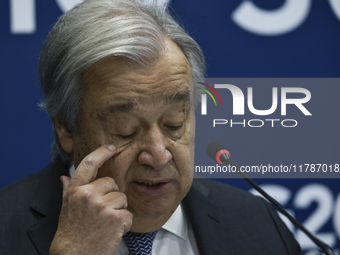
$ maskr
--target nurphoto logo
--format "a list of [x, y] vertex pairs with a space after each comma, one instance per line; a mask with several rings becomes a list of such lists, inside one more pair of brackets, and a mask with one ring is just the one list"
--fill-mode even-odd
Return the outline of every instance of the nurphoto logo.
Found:
[[[280, 98], [278, 95], [279, 87], [272, 87], [272, 103], [270, 108], [266, 109], [255, 109], [253, 102], [253, 87], [247, 87], [247, 106], [250, 113], [259, 116], [267, 116], [272, 114], [277, 110], [280, 99], [281, 116], [287, 116], [287, 105], [294, 105], [306, 116], [310, 116], [312, 115], [303, 104], [307, 103], [311, 98], [311, 92], [307, 89], [300, 87], [280, 87]], [[207, 88], [198, 88], [206, 92], [201, 95], [201, 115], [207, 115], [208, 110], [207, 103], [207, 94], [211, 97], [214, 102], [215, 106], [218, 106], [214, 95], [217, 97], [222, 107], [222, 101], [216, 89], [226, 89], [231, 92], [232, 100], [232, 115], [245, 115], [245, 97], [243, 91], [238, 86], [230, 84], [215, 84], [214, 88], [206, 83], [199, 83]], [[274, 127], [274, 122], [280, 122], [282, 127], [295, 127], [299, 123], [294, 119], [271, 119], [251, 119], [247, 121], [245, 119], [241, 122], [237, 122], [232, 120], [222, 119], [213, 119], [213, 128], [217, 125], [224, 125], [229, 123], [231, 127], [238, 125], [253, 127], [262, 127], [266, 122], [271, 123], [271, 127]], [[299, 95], [299, 98], [288, 98], [289, 94]], [[208, 90], [209, 88], [213, 93], [213, 94]]]

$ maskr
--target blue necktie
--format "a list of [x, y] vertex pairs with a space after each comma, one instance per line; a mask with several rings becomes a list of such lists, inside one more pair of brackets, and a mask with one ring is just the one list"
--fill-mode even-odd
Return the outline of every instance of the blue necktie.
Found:
[[153, 231], [155, 232], [146, 233], [142, 233], [128, 232], [123, 236], [126, 242], [130, 252], [130, 255], [151, 255], [153, 242], [157, 231]]

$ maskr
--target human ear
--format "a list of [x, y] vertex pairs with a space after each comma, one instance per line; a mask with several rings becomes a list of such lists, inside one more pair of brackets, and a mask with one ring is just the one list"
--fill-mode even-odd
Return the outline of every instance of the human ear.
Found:
[[60, 124], [60, 122], [55, 117], [54, 122], [54, 124], [55, 130], [59, 138], [60, 143], [64, 151], [69, 154], [72, 154], [74, 150], [73, 143], [73, 137], [71, 132], [68, 127], [66, 127]]

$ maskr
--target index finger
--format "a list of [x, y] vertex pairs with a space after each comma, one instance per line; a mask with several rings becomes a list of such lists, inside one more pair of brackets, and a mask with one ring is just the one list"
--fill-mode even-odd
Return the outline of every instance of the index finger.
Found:
[[116, 148], [112, 145], [106, 146], [108, 145], [105, 145], [100, 147], [91, 153], [86, 156], [80, 163], [77, 168], [72, 178], [71, 177], [70, 185], [73, 186], [81, 186], [89, 183], [93, 181], [95, 178], [97, 174], [99, 168], [110, 158], [116, 153]]

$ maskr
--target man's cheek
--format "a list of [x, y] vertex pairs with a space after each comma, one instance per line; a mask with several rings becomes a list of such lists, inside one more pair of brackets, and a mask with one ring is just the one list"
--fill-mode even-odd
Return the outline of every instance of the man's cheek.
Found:
[[76, 140], [74, 144], [74, 163], [76, 167], [77, 167], [84, 157], [90, 153], [91, 153], [90, 144], [85, 140], [81, 137], [77, 138], [79, 139], [74, 139]]
[[190, 125], [186, 125], [186, 129], [181, 139], [178, 140], [178, 142], [182, 145], [187, 147], [185, 148], [189, 148], [190, 144]]
[[74, 163], [76, 167], [88, 154], [89, 154], [98, 148], [104, 145], [109, 144], [102, 141], [105, 139], [98, 139], [98, 134], [93, 133], [93, 131], [88, 132], [88, 130], [82, 130], [80, 134], [74, 138]]
[[115, 155], [103, 164], [101, 168], [98, 171], [97, 178], [108, 177], [106, 176], [113, 178], [115, 181], [119, 189], [119, 191], [124, 193], [127, 189], [126, 178], [129, 173], [128, 172], [129, 167], [131, 163], [131, 159], [127, 156], [129, 155], [119, 154], [121, 155]]

